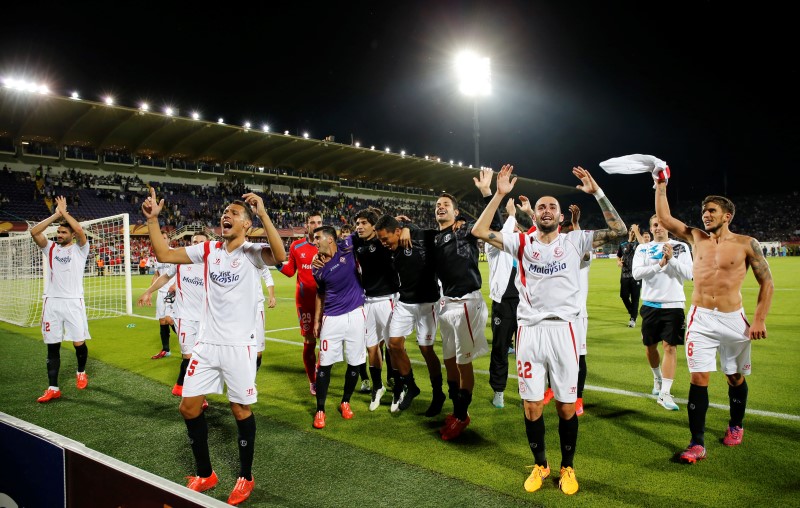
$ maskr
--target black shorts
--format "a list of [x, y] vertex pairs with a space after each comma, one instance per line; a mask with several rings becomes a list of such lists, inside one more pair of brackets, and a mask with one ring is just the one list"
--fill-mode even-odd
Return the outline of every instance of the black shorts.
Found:
[[657, 344], [663, 341], [674, 346], [683, 345], [686, 330], [685, 319], [685, 314], [683, 308], [670, 308], [662, 309], [643, 305], [640, 309], [640, 314], [642, 318], [642, 341], [645, 346]]

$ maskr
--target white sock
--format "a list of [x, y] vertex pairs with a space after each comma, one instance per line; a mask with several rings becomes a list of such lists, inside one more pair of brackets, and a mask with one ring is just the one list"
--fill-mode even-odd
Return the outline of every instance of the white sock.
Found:
[[56, 392], [60, 391], [59, 387], [57, 386], [51, 386], [50, 385], [49, 390], [56, 391]]
[[657, 381], [662, 380], [662, 376], [661, 372], [660, 367], [655, 367], [657, 368], [651, 368], [652, 371], [654, 376], [654, 380]]
[[663, 393], [670, 394], [671, 387], [673, 383], [673, 379], [662, 378], [662, 385], [661, 392]]

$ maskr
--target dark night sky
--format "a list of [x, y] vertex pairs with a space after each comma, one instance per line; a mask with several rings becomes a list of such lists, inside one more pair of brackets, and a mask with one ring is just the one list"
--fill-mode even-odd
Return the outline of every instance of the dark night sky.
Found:
[[731, 195], [797, 188], [796, 179], [789, 179], [798, 131], [796, 127], [797, 64], [794, 17], [775, 3], [746, 4], [748, 10], [736, 10], [731, 2], [606, 2], [602, 1], [462, 2], [342, 2], [220, 3], [203, 12], [189, 2], [83, 4], [77, 5], [24, 3], [5, 6], [0, 40], [0, 73], [45, 81], [59, 94], [78, 89], [83, 97], [98, 100], [105, 92], [115, 95], [119, 104], [135, 106], [144, 98], [154, 106], [170, 103], [183, 115], [197, 107], [207, 120], [223, 116], [227, 123], [268, 123], [273, 131], [310, 132], [315, 139], [333, 134], [338, 142], [349, 142], [352, 136], [363, 144], [473, 163], [472, 100], [459, 94], [451, 66], [455, 52], [468, 46], [492, 58], [493, 95], [480, 101], [481, 163], [497, 168], [509, 161], [522, 176], [574, 185], [571, 167], [579, 164], [593, 172], [605, 190], [650, 203], [648, 176], [608, 176], [597, 166], [601, 160], [631, 153], [649, 153], [668, 161], [674, 173], [671, 187], [684, 197], [725, 192]]

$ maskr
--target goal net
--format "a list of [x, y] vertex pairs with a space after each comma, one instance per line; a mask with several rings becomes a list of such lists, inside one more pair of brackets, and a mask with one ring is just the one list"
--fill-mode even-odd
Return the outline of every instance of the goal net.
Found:
[[[90, 244], [90, 251], [84, 270], [84, 298], [88, 319], [99, 319], [132, 313], [129, 219], [128, 213], [80, 222]], [[47, 262], [42, 252], [35, 243], [29, 232], [23, 232], [0, 238], [0, 320], [27, 327], [40, 325], [45, 282], [49, 279]], [[48, 227], [43, 234], [49, 239], [54, 239], [57, 231], [57, 223]]]

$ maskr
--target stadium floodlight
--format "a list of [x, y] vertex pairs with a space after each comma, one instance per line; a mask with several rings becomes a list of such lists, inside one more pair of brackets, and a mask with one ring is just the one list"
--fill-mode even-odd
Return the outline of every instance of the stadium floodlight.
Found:
[[224, 120], [221, 116], [220, 118], [219, 116], [217, 124], [218, 123], [219, 124], [224, 124]]
[[401, 150], [400, 153], [401, 156], [405, 156], [406, 154], [405, 150]]
[[268, 124], [263, 124], [262, 127], [263, 132], [267, 133], [269, 132], [269, 128]]
[[175, 114], [175, 110], [172, 107], [168, 106], [166, 108], [165, 106], [164, 113], [168, 116], [172, 116]]
[[449, 163], [452, 165], [454, 162], [454, 160], [452, 159], [450, 159]]
[[354, 144], [355, 147], [359, 147], [361, 146], [359, 141], [356, 141]]
[[74, 100], [80, 100], [80, 97], [79, 92], [75, 91], [74, 90], [71, 94], [71, 98]]
[[105, 104], [109, 106], [113, 105], [114, 103], [114, 98], [111, 96], [106, 96], [104, 99]]
[[285, 130], [284, 133], [284, 135], [289, 135], [289, 130]]
[[249, 130], [251, 127], [251, 123], [249, 121], [245, 121], [243, 126], [245, 130]]
[[197, 112], [195, 111], [191, 113], [191, 115], [192, 119], [197, 120], [201, 119], [200, 118], [200, 114]]
[[304, 138], [307, 139], [309, 138], [309, 134], [308, 132], [304, 132], [303, 135]]
[[375, 150], [375, 145], [371, 145], [370, 149], [373, 150]]
[[462, 161], [459, 161], [458, 164], [458, 166], [463, 166], [463, 165]]
[[147, 102], [143, 102], [140, 106], [140, 110], [144, 112], [149, 111], [150, 106], [149, 105]]
[[459, 82], [459, 90], [465, 95], [473, 98], [474, 109], [473, 124], [475, 159], [475, 166], [480, 168], [479, 155], [479, 133], [478, 98], [491, 95], [491, 70], [490, 59], [487, 57], [482, 57], [471, 51], [463, 51], [456, 56], [455, 67]]

